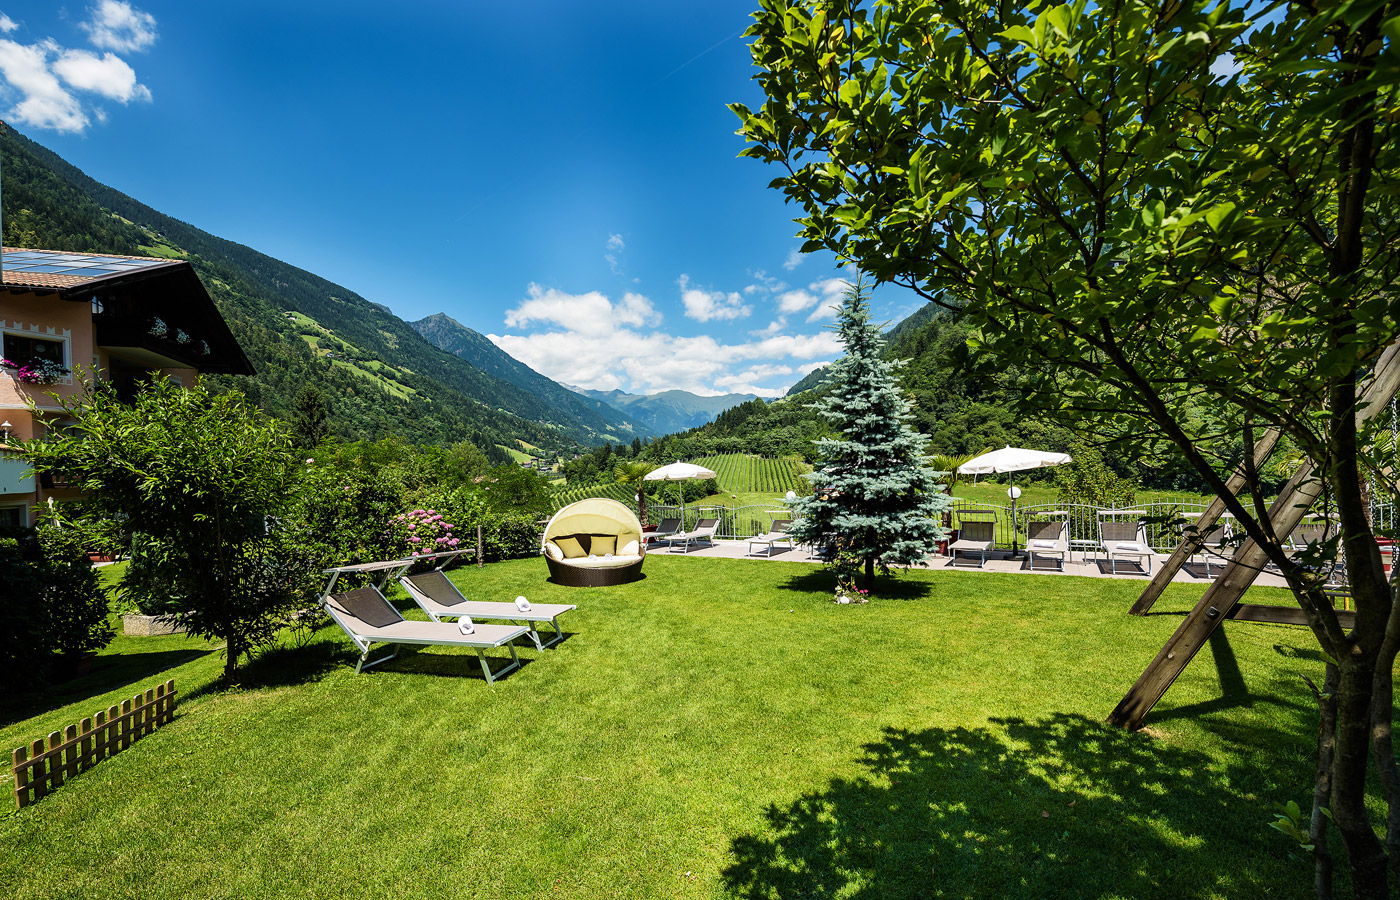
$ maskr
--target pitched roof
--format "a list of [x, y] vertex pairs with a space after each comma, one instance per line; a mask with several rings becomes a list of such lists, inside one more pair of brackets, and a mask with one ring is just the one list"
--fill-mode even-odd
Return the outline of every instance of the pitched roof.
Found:
[[183, 260], [107, 254], [72, 253], [61, 251], [27, 249], [4, 247], [0, 260], [3, 264], [3, 288], [63, 292], [78, 288], [85, 289], [99, 284], [118, 280], [134, 274], [146, 274], [155, 269], [187, 265]]

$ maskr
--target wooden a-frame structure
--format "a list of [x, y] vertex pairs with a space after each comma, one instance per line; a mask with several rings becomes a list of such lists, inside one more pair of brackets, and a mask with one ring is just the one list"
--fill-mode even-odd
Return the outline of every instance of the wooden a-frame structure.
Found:
[[[1248, 539], [1235, 552], [1226, 567], [1110, 715], [1109, 723], [1132, 730], [1141, 726], [1143, 719], [1226, 619], [1292, 624], [1307, 624], [1302, 609], [1243, 604], [1239, 601], [1268, 561], [1264, 549]], [[1275, 535], [1289, 535], [1321, 493], [1322, 486], [1307, 461], [1291, 477], [1267, 512]], [[1129, 612], [1145, 616], [1192, 553], [1195, 543], [1215, 526], [1225, 510], [1225, 502], [1217, 496], [1196, 523], [1195, 540], [1188, 536], [1160, 569]], [[1400, 344], [1385, 349], [1359, 398], [1358, 426], [1378, 416], [1400, 389]], [[1277, 443], [1278, 432], [1270, 428], [1253, 448], [1255, 464], [1262, 464]], [[1244, 485], [1245, 477], [1241, 470], [1228, 479], [1227, 488], [1236, 494]], [[1352, 628], [1354, 613], [1338, 610], [1338, 619], [1343, 628]]]

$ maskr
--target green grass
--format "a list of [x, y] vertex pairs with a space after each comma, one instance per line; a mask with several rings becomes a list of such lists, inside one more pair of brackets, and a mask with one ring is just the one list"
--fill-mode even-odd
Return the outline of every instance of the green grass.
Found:
[[693, 461], [716, 472], [716, 480], [722, 493], [756, 493], [781, 496], [789, 490], [800, 492], [804, 483], [800, 472], [810, 471], [810, 467], [793, 459], [772, 459], [749, 454], [734, 453], [705, 457]]
[[[1126, 616], [1142, 582], [926, 570], [881, 583], [867, 607], [830, 604], [830, 575], [807, 564], [654, 556], [642, 581], [617, 588], [570, 589], [548, 584], [538, 558], [453, 573], [470, 596], [579, 604], [564, 620], [569, 639], [490, 688], [469, 653], [435, 647], [354, 676], [349, 643], [326, 627], [305, 646], [271, 652], [247, 671], [254, 685], [236, 692], [216, 689], [220, 655], [193, 638], [120, 639], [103, 655], [105, 675], [0, 730], [0, 746], [12, 747], [173, 675], [184, 697], [177, 721], [28, 809], [0, 812], [0, 881], [8, 897], [604, 897], [1137, 898], [1302, 896], [1312, 868], [1268, 823], [1277, 804], [1308, 799], [1314, 709], [1298, 675], [1321, 676], [1313, 640], [1305, 629], [1229, 623], [1149, 717], [1151, 735], [1120, 733], [1100, 723], [1180, 621], [1179, 615]], [[1201, 585], [1171, 586], [1157, 610], [1181, 612], [1199, 597]], [[136, 679], [126, 656], [176, 664]], [[1256, 588], [1250, 600], [1283, 596]]]

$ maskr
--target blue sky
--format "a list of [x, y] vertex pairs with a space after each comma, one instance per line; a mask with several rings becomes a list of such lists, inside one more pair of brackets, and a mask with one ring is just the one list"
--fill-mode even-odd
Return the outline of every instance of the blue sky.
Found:
[[[839, 352], [830, 324], [842, 274], [827, 254], [799, 255], [792, 209], [766, 184], [780, 173], [746, 158], [728, 102], [761, 103], [742, 33], [757, 0], [473, 3], [408, 0], [395, 4], [244, 0], [231, 4], [94, 0], [64, 4], [0, 2], [0, 117], [101, 181], [175, 217], [326, 277], [411, 320], [444, 311], [552, 379], [586, 387], [648, 393], [677, 387], [708, 394], [744, 390], [772, 396]], [[921, 305], [913, 294], [888, 286], [875, 293], [875, 317], [894, 322]]]

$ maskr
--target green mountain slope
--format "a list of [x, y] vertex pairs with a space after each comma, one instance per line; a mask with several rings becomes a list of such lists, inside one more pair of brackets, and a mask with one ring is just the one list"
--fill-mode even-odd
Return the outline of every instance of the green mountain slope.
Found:
[[576, 393], [540, 374], [502, 351], [484, 335], [459, 323], [445, 314], [439, 313], [410, 323], [413, 328], [433, 345], [468, 362], [478, 369], [512, 384], [542, 399], [563, 412], [573, 416], [579, 425], [612, 442], [630, 442], [634, 436], [649, 437], [655, 434], [652, 429], [640, 426], [624, 413], [605, 403]]
[[[6, 245], [81, 251], [181, 257], [191, 261], [259, 374], [252, 378], [218, 377], [216, 381], [241, 390], [270, 414], [290, 419], [296, 394], [304, 387], [317, 387], [329, 401], [331, 429], [343, 439], [374, 438], [395, 434], [416, 442], [449, 443], [470, 438], [475, 443], [529, 444], [554, 450], [599, 440], [599, 434], [568, 411], [560, 410], [531, 392], [485, 372], [437, 348], [384, 307], [309, 272], [176, 220], [92, 179], [44, 147], [7, 128], [0, 128], [0, 164], [3, 168], [3, 237]], [[325, 332], [341, 349], [323, 348], [316, 332]]]

